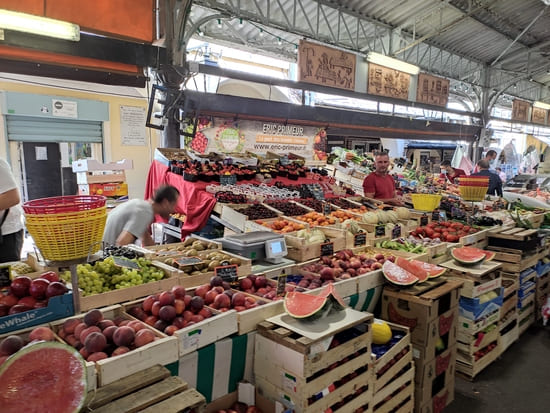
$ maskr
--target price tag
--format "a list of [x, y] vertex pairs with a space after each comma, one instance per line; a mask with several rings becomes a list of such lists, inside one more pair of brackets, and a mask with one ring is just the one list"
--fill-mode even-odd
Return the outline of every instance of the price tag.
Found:
[[321, 256], [332, 255], [334, 254], [334, 243], [332, 242], [328, 242], [320, 245], [320, 254]]
[[330, 215], [331, 211], [331, 205], [327, 202], [326, 201], [323, 205], [323, 214], [326, 215]]
[[439, 221], [447, 221], [446, 211], [440, 211], [439, 214]]
[[428, 217], [425, 213], [420, 219], [420, 226], [424, 226], [428, 225]]
[[393, 229], [392, 230], [392, 239], [398, 238], [401, 237], [402, 232], [401, 227], [400, 225], [395, 225]]
[[140, 267], [136, 262], [129, 259], [128, 258], [113, 256], [114, 263], [116, 266], [128, 268], [133, 269], [140, 269]]
[[188, 258], [182, 258], [174, 261], [180, 266], [182, 266], [195, 265], [203, 262], [202, 260], [196, 257], [192, 257]]
[[375, 236], [378, 237], [385, 236], [385, 225], [377, 225], [375, 228]]
[[223, 280], [223, 281], [232, 282], [237, 280], [238, 278], [237, 271], [238, 267], [235, 263], [234, 265], [228, 265], [216, 267], [214, 270], [216, 276], [220, 276]]
[[432, 212], [432, 221], [439, 221], [440, 219], [440, 211], [437, 209]]
[[235, 185], [237, 181], [237, 179], [236, 175], [220, 175], [220, 184], [223, 185]]
[[285, 293], [285, 291], [287, 276], [286, 274], [280, 274], [278, 278], [277, 287], [277, 296], [283, 296]]
[[11, 283], [10, 277], [11, 271], [11, 265], [6, 265], [8, 266], [4, 266], [0, 267], [0, 287], [6, 287], [10, 285]]
[[364, 232], [360, 232], [362, 233], [355, 234], [354, 237], [354, 245], [355, 247], [362, 246], [366, 244], [367, 234]]

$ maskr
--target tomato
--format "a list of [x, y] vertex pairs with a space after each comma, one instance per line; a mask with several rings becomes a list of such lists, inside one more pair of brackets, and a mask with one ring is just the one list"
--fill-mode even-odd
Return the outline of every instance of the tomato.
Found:
[[417, 234], [418, 235], [423, 234], [424, 232], [424, 231], [423, 227], [419, 227], [415, 229], [415, 231]]
[[441, 233], [439, 232], [434, 232], [433, 237], [433, 239], [437, 238], [441, 238]]
[[477, 229], [473, 228], [470, 228], [469, 232], [468, 230], [469, 234], [473, 234], [477, 232]]
[[435, 222], [431, 222], [431, 223], [426, 226], [430, 228], [432, 229], [438, 224]]
[[463, 227], [462, 230], [468, 232], [471, 228], [471, 227], [466, 225], [466, 226]]
[[459, 236], [453, 235], [449, 235], [446, 240], [449, 242], [457, 242], [459, 238], [457, 237]]

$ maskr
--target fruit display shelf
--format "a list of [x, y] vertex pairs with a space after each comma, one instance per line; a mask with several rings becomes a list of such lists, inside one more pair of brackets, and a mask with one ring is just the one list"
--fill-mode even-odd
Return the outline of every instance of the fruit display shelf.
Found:
[[286, 258], [299, 262], [303, 262], [320, 257], [328, 244], [332, 244], [332, 251], [335, 252], [348, 248], [346, 244], [346, 235], [348, 232], [341, 229], [328, 227], [320, 227], [317, 229], [324, 234], [325, 240], [319, 242], [309, 243], [307, 239], [298, 237], [296, 233], [284, 235], [288, 252]]
[[[155, 340], [115, 357], [110, 357], [94, 361], [97, 373], [97, 386], [100, 387], [114, 382], [129, 375], [157, 364], [166, 365], [174, 362], [178, 360], [178, 341], [176, 337], [169, 337], [145, 324], [144, 327], [152, 332]], [[102, 313], [105, 320], [119, 320], [136, 321], [138, 320], [124, 312], [123, 306], [118, 305], [102, 308], [98, 311]], [[55, 333], [59, 335], [67, 318], [50, 324]], [[83, 321], [86, 314], [81, 314], [70, 318], [76, 320]]]
[[329, 408], [336, 412], [349, 412], [368, 404], [372, 401], [373, 380], [371, 359], [372, 315], [348, 309], [341, 313], [334, 313], [321, 320], [307, 325], [298, 322], [287, 315], [283, 315], [269, 319], [259, 325], [255, 343], [254, 370], [257, 387], [261, 393], [299, 412], [315, 412], [324, 411]]

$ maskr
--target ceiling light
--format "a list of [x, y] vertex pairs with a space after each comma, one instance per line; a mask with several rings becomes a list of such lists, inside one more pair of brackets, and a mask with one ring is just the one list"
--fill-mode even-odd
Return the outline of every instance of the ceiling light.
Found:
[[264, 32], [263, 29], [260, 28], [260, 34], [259, 32], [260, 37], [263, 37], [264, 36]]
[[397, 59], [392, 58], [375, 52], [369, 52], [367, 56], [367, 61], [369, 62], [387, 67], [413, 75], [417, 75], [421, 69], [419, 67], [402, 61]]
[[295, 44], [294, 54], [295, 52], [297, 55], [298, 51], [298, 45]]
[[279, 39], [277, 41], [279, 46], [282, 45], [282, 41], [280, 37], [276, 38]]
[[217, 26], [218, 28], [222, 28], [222, 26], [221, 19], [217, 19]]
[[239, 20], [239, 27], [241, 27], [242, 29], [243, 25], [243, 20], [241, 17]]
[[535, 101], [533, 105], [535, 107], [541, 108], [543, 109], [550, 110], [550, 104], [543, 102], [539, 101]]
[[80, 29], [79, 25], [67, 22], [34, 15], [10, 11], [11, 10], [0, 9], [0, 29], [4, 29], [57, 38], [74, 41], [80, 41]]
[[513, 87], [515, 89], [517, 89], [517, 84], [514, 84]]
[[204, 33], [200, 28], [196, 31], [198, 31], [199, 36], [202, 36], [200, 37], [204, 36]]

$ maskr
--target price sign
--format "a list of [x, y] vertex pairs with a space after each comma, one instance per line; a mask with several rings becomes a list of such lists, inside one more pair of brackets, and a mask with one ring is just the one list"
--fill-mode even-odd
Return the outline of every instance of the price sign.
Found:
[[402, 232], [401, 227], [400, 225], [395, 225], [393, 229], [392, 230], [392, 239], [398, 238], [401, 237]]
[[447, 221], [446, 211], [440, 211], [439, 214], [439, 220], [443, 222], [443, 221]]
[[203, 262], [202, 260], [196, 257], [192, 257], [188, 258], [182, 258], [174, 261], [180, 266], [182, 266], [195, 265]]
[[385, 225], [377, 225], [375, 228], [375, 236], [378, 237], [385, 236]]
[[426, 226], [428, 223], [428, 217], [425, 213], [420, 219], [420, 226]]
[[286, 274], [280, 274], [278, 278], [277, 287], [277, 296], [283, 296], [285, 292], [287, 276]]
[[320, 254], [321, 256], [332, 255], [334, 254], [334, 246], [333, 242], [328, 242], [320, 245]]
[[367, 236], [365, 232], [362, 232], [354, 235], [354, 246], [356, 247], [365, 245], [366, 243]]
[[331, 212], [331, 205], [327, 202], [326, 201], [323, 205], [323, 214], [325, 215], [329, 215]]
[[220, 175], [220, 184], [223, 185], [235, 185], [237, 181], [237, 179], [236, 175]]
[[140, 267], [136, 262], [129, 259], [128, 258], [113, 256], [114, 263], [116, 266], [128, 268], [133, 269], [140, 269]]
[[437, 209], [432, 212], [432, 221], [439, 221], [440, 219], [440, 211]]
[[8, 266], [4, 266], [0, 267], [0, 288], [9, 286], [11, 283], [10, 276], [11, 270], [11, 266], [7, 265]]
[[236, 265], [227, 265], [223, 266], [215, 267], [214, 271], [216, 276], [220, 276], [223, 280], [223, 281], [232, 282], [237, 280], [238, 278], [237, 272], [238, 266]]

